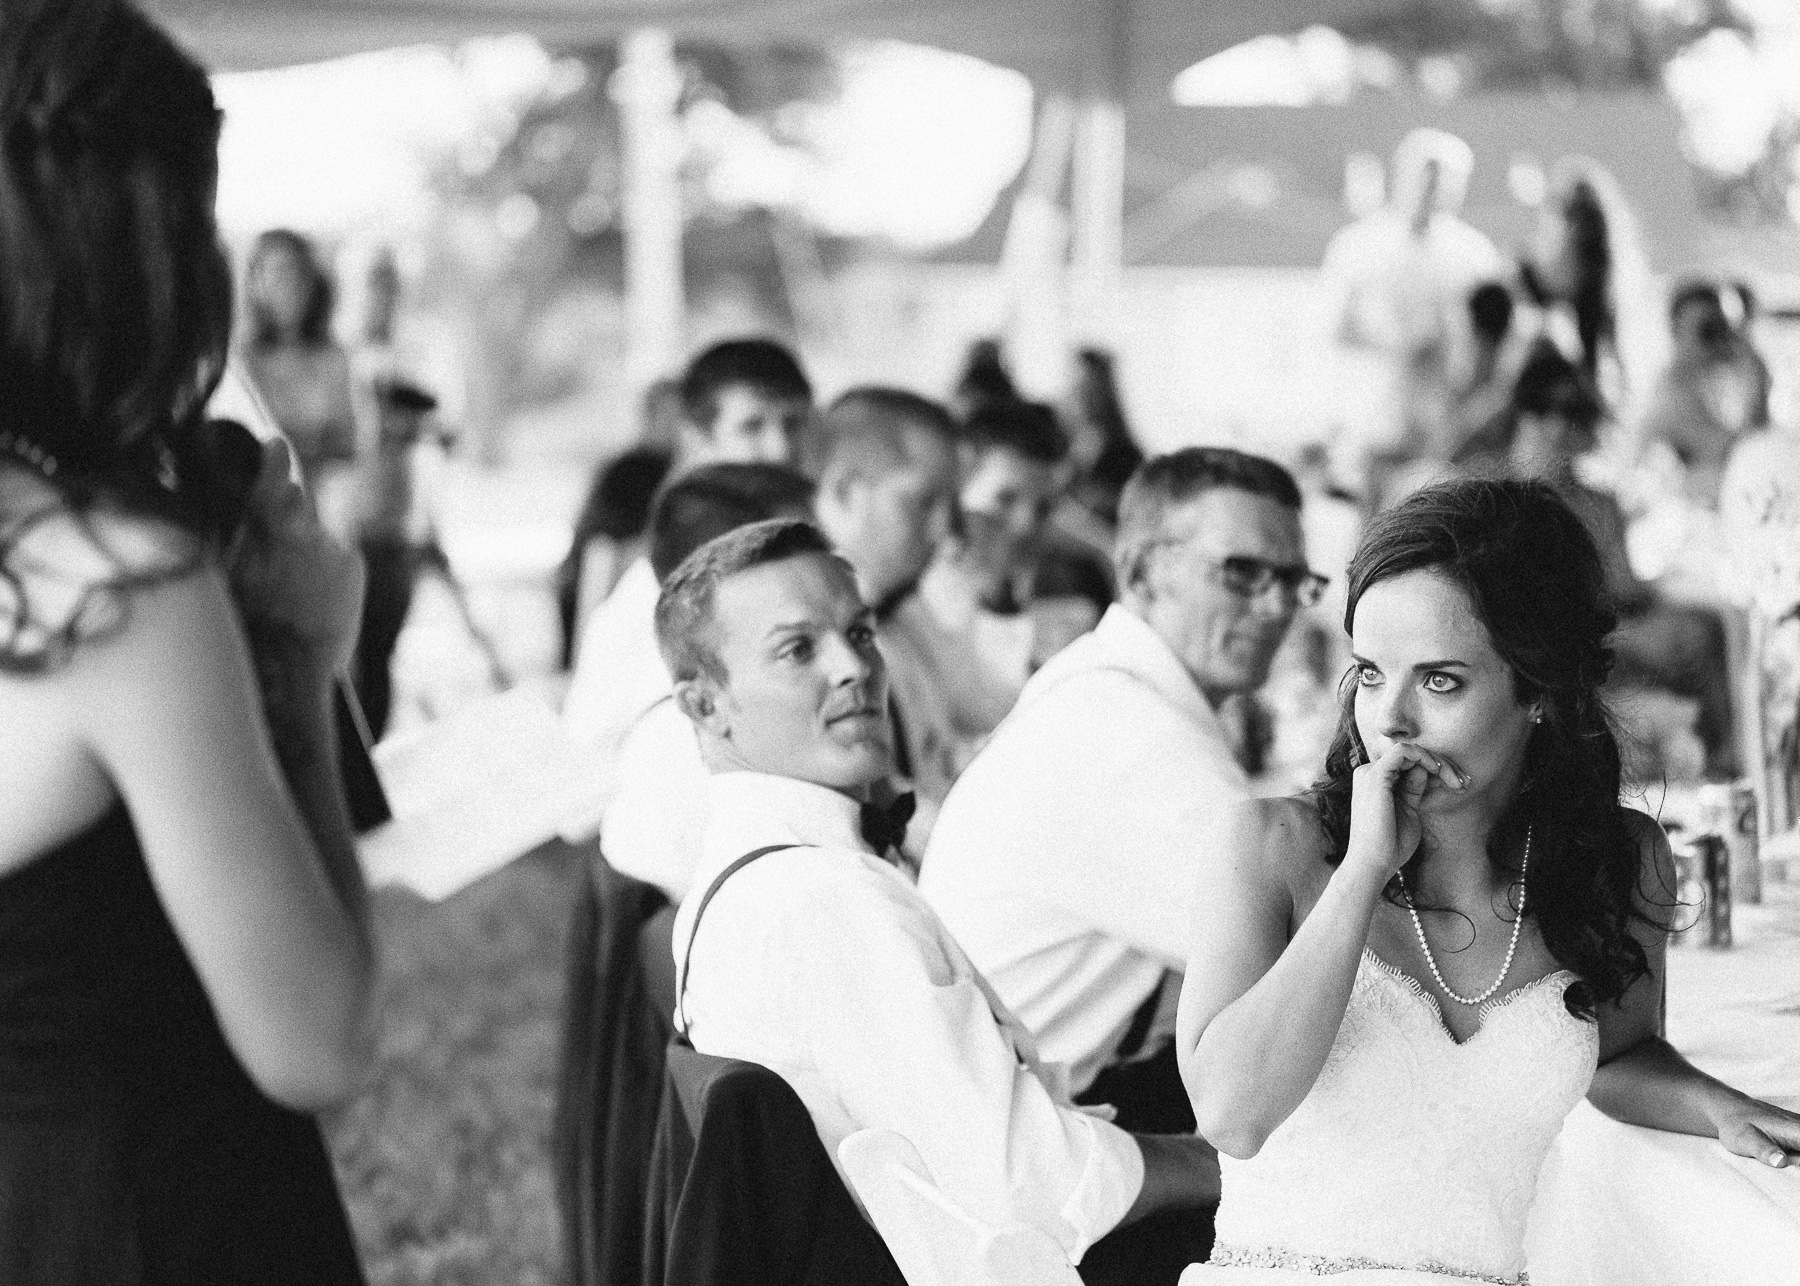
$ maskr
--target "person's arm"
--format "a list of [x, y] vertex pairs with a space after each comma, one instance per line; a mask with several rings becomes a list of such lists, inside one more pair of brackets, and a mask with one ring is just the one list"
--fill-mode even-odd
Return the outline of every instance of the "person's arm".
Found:
[[[118, 636], [83, 647], [53, 682], [62, 684], [80, 736], [129, 807], [155, 888], [204, 986], [231, 1047], [257, 1084], [272, 1097], [295, 1108], [316, 1109], [339, 1101], [359, 1087], [370, 1052], [371, 950], [352, 907], [361, 897], [335, 889], [326, 863], [346, 860], [328, 806], [313, 819], [326, 844], [316, 843], [287, 785], [262, 716], [249, 656], [223, 576], [208, 566], [171, 582], [131, 591], [129, 624]], [[323, 677], [316, 677], [313, 705], [298, 720], [309, 726], [325, 711]], [[360, 877], [340, 873], [339, 885], [360, 890]]]
[[1717, 1138], [1729, 1151], [1779, 1168], [1800, 1159], [1800, 1116], [1749, 1097], [1693, 1067], [1659, 1033], [1666, 955], [1666, 933], [1677, 883], [1667, 837], [1652, 820], [1634, 811], [1627, 814], [1633, 831], [1643, 847], [1643, 874], [1640, 880], [1640, 907], [1655, 923], [1633, 929], [1649, 960], [1650, 974], [1637, 980], [1617, 1002], [1599, 1007], [1601, 1062], [1589, 1089], [1588, 1099], [1605, 1114], [1623, 1122], [1673, 1132]]
[[[1158, 1175], [1152, 1195], [1156, 1209], [1180, 1204], [1177, 1178], [1182, 1168], [1159, 1154], [1153, 1163], [1130, 1135], [1057, 1099], [1007, 1039], [980, 986], [944, 951], [944, 929], [908, 889], [883, 890], [862, 878], [813, 888], [782, 925], [774, 954], [788, 962], [790, 993], [815, 1066], [857, 1128], [893, 1128], [911, 1141], [944, 1191], [973, 1215], [990, 1223], [1024, 1222], [1051, 1235], [1074, 1262], [1139, 1202], [1148, 1169]], [[1216, 1198], [1216, 1177], [1209, 1194], [1196, 1185], [1185, 1205]]]
[[1134, 1134], [1144, 1165], [1144, 1179], [1137, 1197], [1117, 1226], [1123, 1227], [1148, 1216], [1216, 1204], [1221, 1194], [1221, 1179], [1217, 1150], [1199, 1135]]
[[1224, 851], [1203, 867], [1194, 906], [1194, 944], [1178, 1011], [1177, 1054], [1201, 1135], [1233, 1157], [1250, 1158], [1309, 1093], [1330, 1052], [1347, 1006], [1376, 905], [1387, 882], [1417, 847], [1420, 832], [1415, 807], [1429, 774], [1447, 772], [1426, 751], [1398, 742], [1380, 759], [1357, 768], [1349, 848], [1306, 920], [1292, 931], [1295, 906], [1287, 871], [1324, 856], [1324, 838], [1307, 805], [1298, 801], [1257, 801], [1237, 811]]
[[280, 441], [265, 446], [263, 463], [247, 503], [247, 517], [230, 553], [227, 570], [237, 616], [247, 639], [272, 746], [333, 887], [362, 935], [366, 938], [366, 888], [354, 848], [354, 834], [341, 773], [333, 687], [347, 670], [361, 612], [365, 581], [359, 556], [326, 533], [310, 498], [291, 482], [291, 447]]

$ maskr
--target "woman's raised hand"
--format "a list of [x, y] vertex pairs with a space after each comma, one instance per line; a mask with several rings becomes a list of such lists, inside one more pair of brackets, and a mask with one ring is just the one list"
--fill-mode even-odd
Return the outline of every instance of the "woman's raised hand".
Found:
[[1385, 880], [1399, 870], [1418, 848], [1422, 835], [1418, 806], [1434, 776], [1448, 789], [1459, 790], [1465, 785], [1462, 775], [1433, 753], [1411, 742], [1395, 741], [1381, 756], [1356, 768], [1352, 776], [1351, 830], [1345, 863], [1356, 862], [1377, 869]]
[[294, 479], [292, 448], [282, 439], [266, 443], [260, 469], [250, 497], [242, 534], [228, 562], [233, 594], [254, 642], [265, 645], [272, 634], [286, 644], [305, 648], [329, 672], [337, 672], [349, 663], [360, 618], [364, 576], [360, 557], [324, 530], [310, 499]]

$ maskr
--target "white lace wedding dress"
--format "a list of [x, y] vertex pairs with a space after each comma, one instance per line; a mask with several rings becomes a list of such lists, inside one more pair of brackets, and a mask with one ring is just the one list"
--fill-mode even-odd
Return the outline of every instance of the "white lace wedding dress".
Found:
[[1525, 1282], [1525, 1228], [1540, 1169], [1565, 1118], [1586, 1092], [1597, 1064], [1598, 1030], [1568, 1013], [1562, 995], [1574, 976], [1562, 970], [1483, 1004], [1479, 1031], [1459, 1045], [1442, 1023], [1437, 1002], [1412, 979], [1365, 950], [1337, 1039], [1310, 1094], [1249, 1161], [1221, 1156], [1223, 1191], [1212, 1257], [1182, 1274], [1181, 1286], [1252, 1286], [1329, 1278], [1339, 1286], [1444, 1286], [1460, 1280], [1518, 1285]]

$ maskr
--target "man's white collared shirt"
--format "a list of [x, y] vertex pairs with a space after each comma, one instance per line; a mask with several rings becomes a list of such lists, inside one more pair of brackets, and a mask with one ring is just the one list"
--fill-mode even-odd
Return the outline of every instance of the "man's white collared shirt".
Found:
[[[1080, 1093], [1116, 1055], [1135, 1015], [1172, 970], [1183, 970], [1190, 947], [1190, 900], [1198, 863], [1218, 858], [1220, 826], [1230, 808], [1253, 793], [1217, 718], [1181, 662], [1149, 625], [1116, 603], [1096, 628], [1049, 661], [1027, 684], [1016, 708], [950, 791], [925, 853], [919, 889], [1007, 1004], [1033, 1032], [1046, 1057], [1069, 1065], [1071, 1086]], [[1149, 1035], [1155, 1040], [1173, 1031], [1173, 1006], [1165, 1003]]]
[[582, 628], [570, 686], [563, 705], [563, 727], [576, 742], [599, 751], [606, 767], [601, 796], [611, 799], [612, 779], [620, 746], [639, 717], [672, 689], [672, 680], [655, 638], [654, 610], [661, 589], [647, 557], [640, 557], [625, 571], [609, 596], [592, 612]]
[[805, 1104], [829, 1155], [854, 1130], [876, 1127], [896, 1129], [914, 1144], [944, 1191], [979, 1219], [998, 1224], [1021, 1220], [1053, 1236], [1073, 1261], [1124, 1217], [1143, 1183], [1143, 1161], [1134, 1139], [1116, 1127], [1070, 1105], [1054, 1068], [1041, 1066], [1028, 1032], [1009, 1014], [906, 877], [870, 852], [859, 836], [859, 804], [846, 796], [813, 784], [755, 773], [723, 773], [710, 778], [711, 806], [702, 862], [674, 924], [674, 955], [679, 969], [688, 946], [698, 901], [720, 872], [743, 854], [775, 843], [798, 845], [750, 863], [725, 882], [708, 907], [693, 946], [683, 1008], [692, 1044], [702, 1052], [760, 1063], [784, 1077]]
[[693, 724], [679, 710], [672, 695], [663, 697], [641, 716], [624, 739], [616, 759], [613, 794], [601, 822], [601, 850], [610, 865], [622, 874], [653, 884], [678, 904], [686, 895], [701, 857], [706, 822], [708, 777]]

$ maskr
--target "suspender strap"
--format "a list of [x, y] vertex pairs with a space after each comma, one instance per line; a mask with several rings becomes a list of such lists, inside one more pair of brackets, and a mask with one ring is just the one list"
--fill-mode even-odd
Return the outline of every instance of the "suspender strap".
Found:
[[698, 905], [684, 954], [680, 974], [676, 1015], [678, 1028], [683, 1039], [687, 1036], [688, 1025], [685, 1015], [685, 997], [693, 945], [701, 920], [708, 905], [727, 879], [749, 864], [772, 853], [801, 846], [793, 844], [776, 844], [754, 850], [736, 859], [719, 874], [707, 889]]

